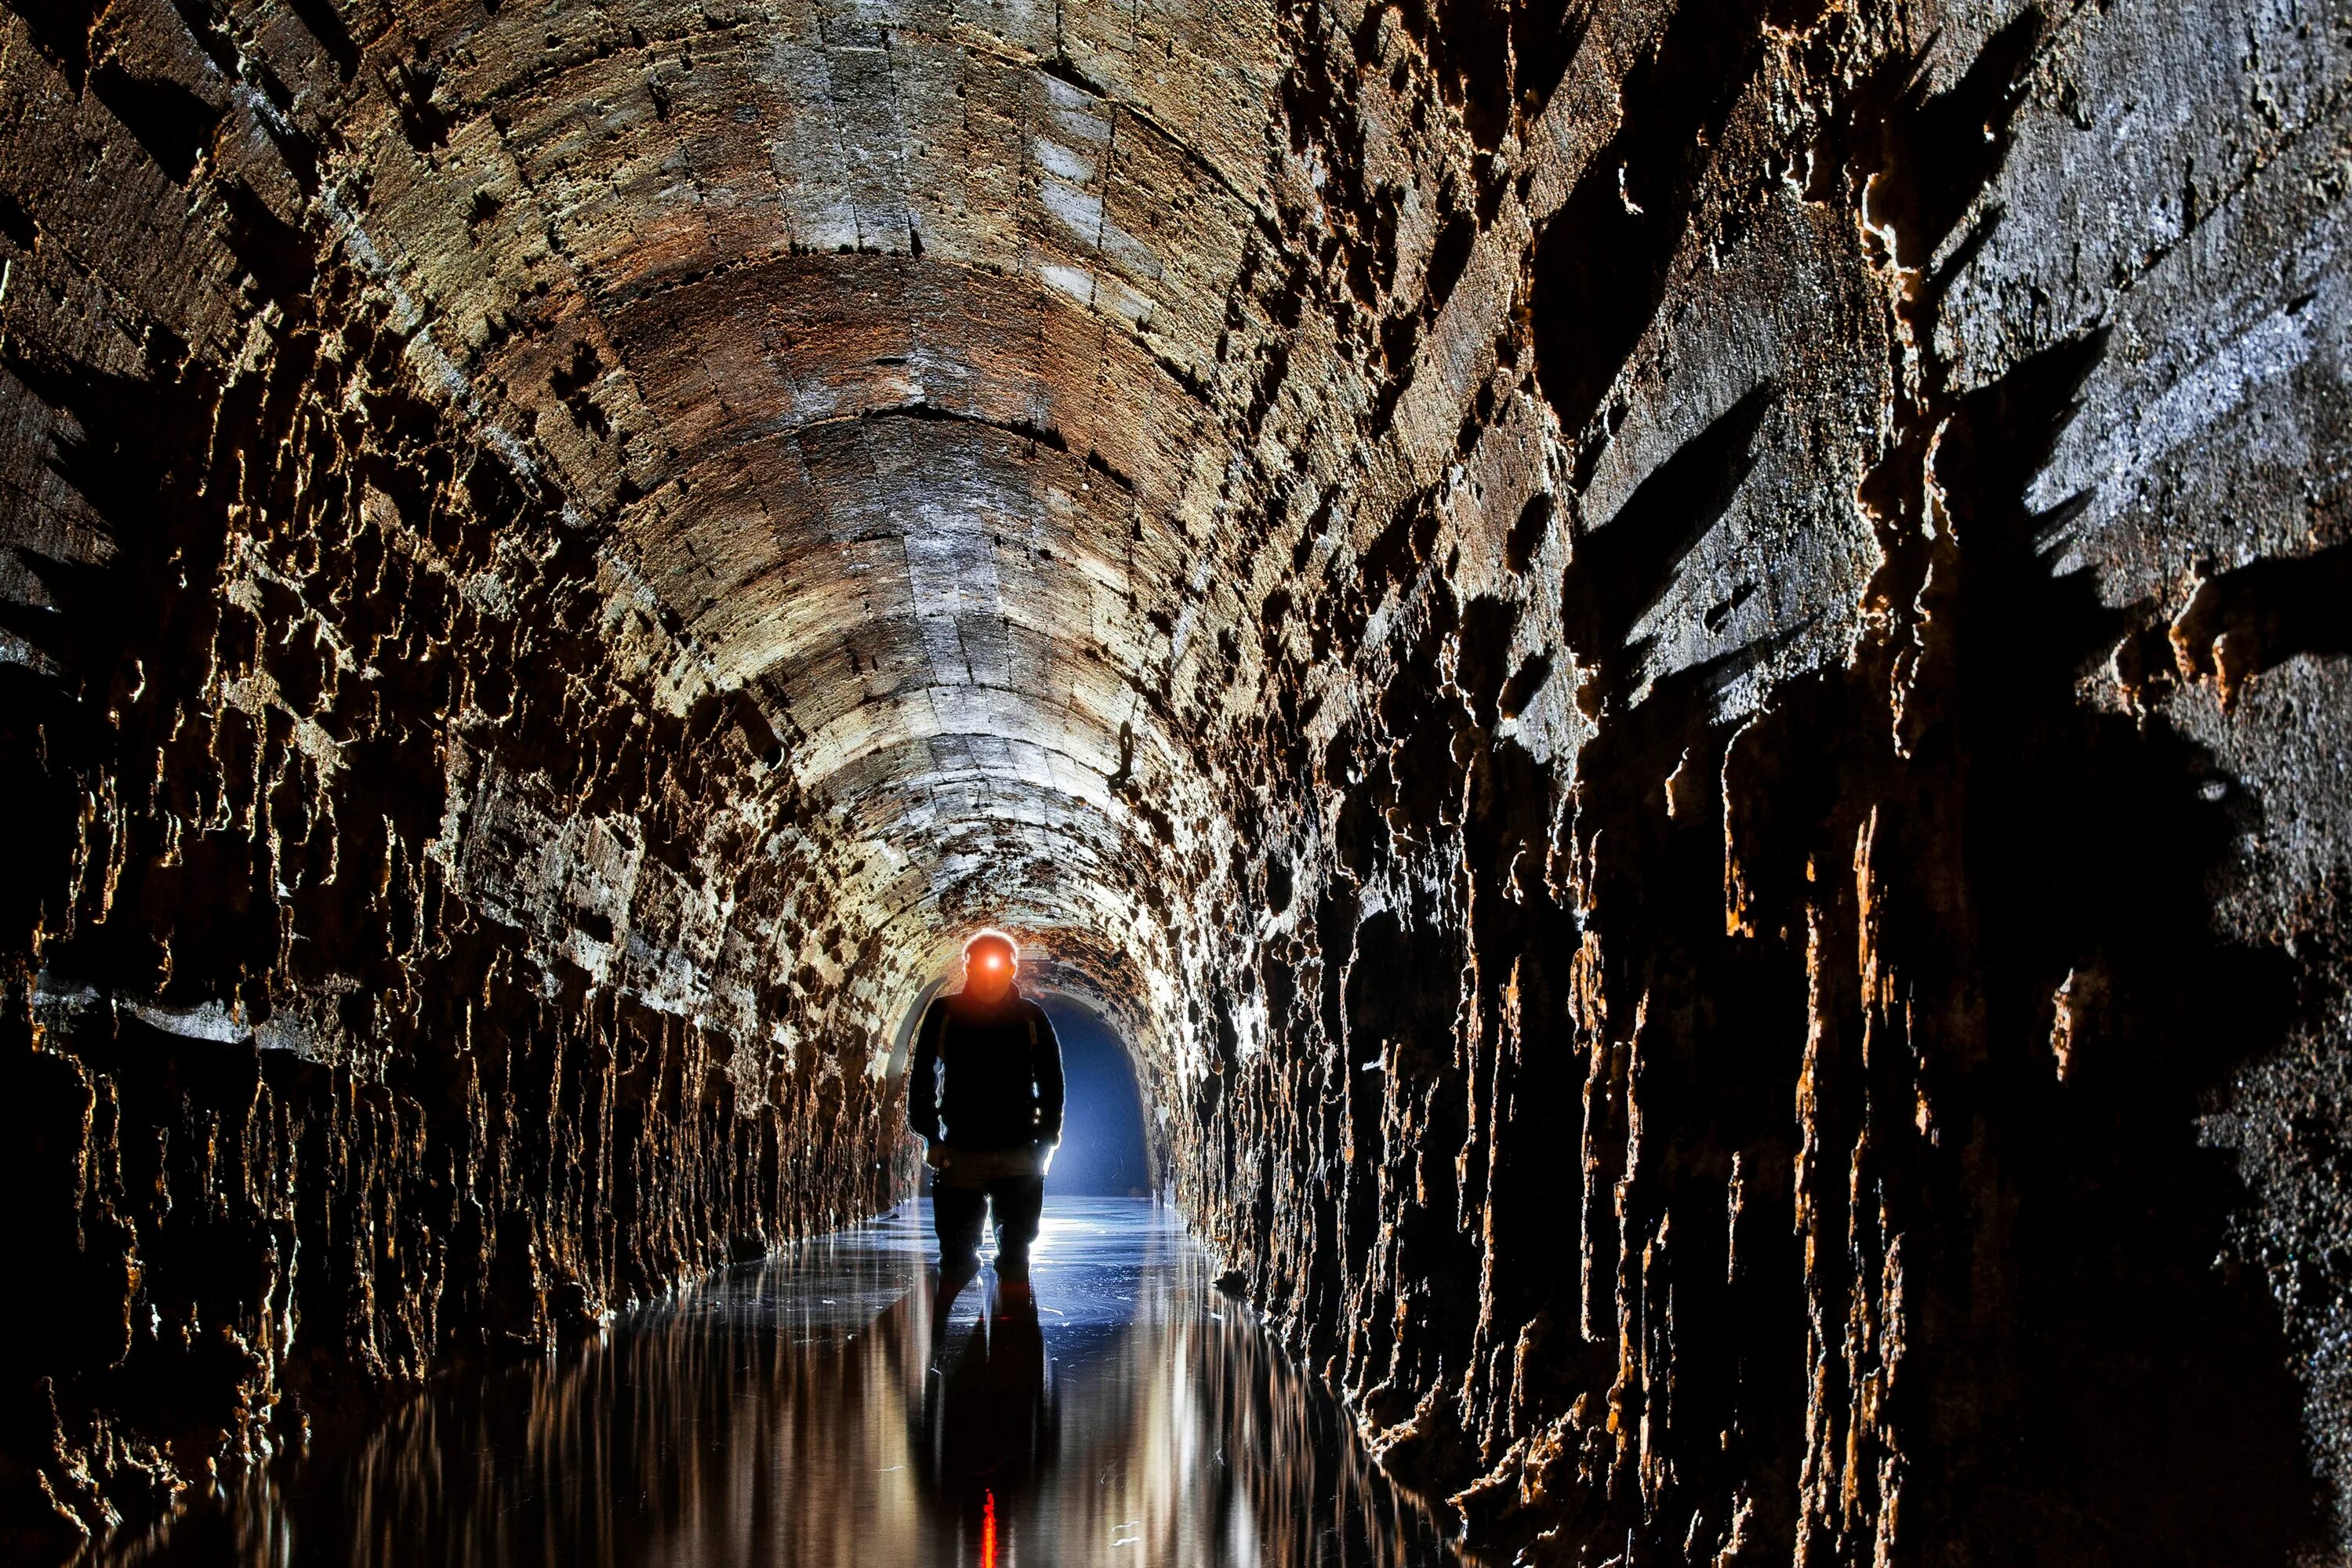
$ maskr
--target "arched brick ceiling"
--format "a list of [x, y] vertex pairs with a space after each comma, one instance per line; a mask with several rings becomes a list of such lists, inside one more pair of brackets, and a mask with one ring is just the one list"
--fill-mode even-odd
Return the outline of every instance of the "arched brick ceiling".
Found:
[[59, 1332], [26, 1337], [38, 1418], [0, 1443], [34, 1510], [99, 1522], [253, 1451], [322, 1367], [422, 1378], [440, 1348], [556, 1343], [617, 1302], [912, 1192], [893, 1028], [982, 919], [1031, 937], [1047, 979], [1120, 1013], [1181, 1205], [1309, 1367], [1346, 1393], [1370, 1453], [1452, 1509], [1482, 1553], [1725, 1562], [1845, 1554], [2091, 1563], [2159, 1538], [2185, 1563], [2341, 1561], [2352, 1534], [2351, 1275], [2341, 1180], [2347, 1040], [2352, 384], [2352, 45], [2297, 8], [2206, 0], [1412, 0], [868, 7], [515, 0], [0, 0], [0, 671], [20, 815], [0, 990], [28, 1219], [25, 1265]]
[[472, 385], [571, 467], [583, 497], [616, 507], [645, 582], [726, 685], [753, 691], [778, 726], [799, 785], [890, 863], [879, 910], [902, 938], [945, 948], [961, 914], [989, 914], [1116, 947], [1157, 849], [1118, 786], [1172, 751], [1145, 695], [1166, 679], [1189, 581], [1214, 564], [1216, 501], [1231, 455], [1218, 407], [1230, 389], [1228, 309], [1253, 236], [1277, 244], [1257, 197], [1277, 73], [1271, 14], [1217, 6], [808, 5], [593, 7], [509, 5], [425, 13], [406, 75], [355, 226], [417, 299]]

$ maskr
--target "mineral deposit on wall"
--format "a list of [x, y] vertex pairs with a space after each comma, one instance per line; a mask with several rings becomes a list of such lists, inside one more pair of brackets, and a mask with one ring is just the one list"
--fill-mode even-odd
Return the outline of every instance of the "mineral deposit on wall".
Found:
[[2347, 406], [2352, 18], [2314, 0], [1297, 0], [1032, 5], [987, 0], [5, 0], [0, 32], [0, 746], [15, 806], [0, 893], [0, 1121], [19, 1328], [0, 1385], [0, 1485], [14, 1544], [45, 1552], [373, 1407], [443, 1358], [549, 1345], [698, 1271], [887, 1205], [912, 1176], [893, 1103], [900, 1025], [974, 920], [1005, 922], [1130, 1034], [1175, 1192], [1381, 1457], [1496, 1562], [2135, 1563], [2340, 1560], [2352, 1546], [2352, 406]]

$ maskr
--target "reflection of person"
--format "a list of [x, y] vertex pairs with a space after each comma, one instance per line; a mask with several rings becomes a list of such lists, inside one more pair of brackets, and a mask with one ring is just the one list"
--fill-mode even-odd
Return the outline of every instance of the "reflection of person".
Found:
[[1039, 1474], [1052, 1463], [1056, 1436], [1056, 1418], [1035, 1297], [1025, 1289], [1006, 1290], [993, 1312], [983, 1312], [925, 1390], [921, 1452], [929, 1479], [948, 1503], [969, 1517], [991, 1496], [1009, 1510], [1018, 1508]]
[[1008, 1281], [1025, 1281], [1029, 1248], [1039, 1230], [1045, 1173], [1061, 1135], [1065, 1088], [1059, 1047], [1049, 1018], [1015, 984], [1018, 963], [1013, 942], [1000, 932], [983, 931], [966, 943], [962, 990], [933, 1000], [918, 1028], [908, 1087], [908, 1123], [927, 1142], [942, 1279], [963, 1282], [976, 1271], [984, 1206], [994, 1211], [1000, 1276]]

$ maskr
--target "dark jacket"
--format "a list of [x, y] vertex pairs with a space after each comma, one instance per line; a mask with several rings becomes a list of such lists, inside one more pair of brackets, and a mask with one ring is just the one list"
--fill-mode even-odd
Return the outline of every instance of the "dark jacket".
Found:
[[1064, 1110], [1064, 1079], [1057, 1039], [1044, 1010], [1014, 989], [994, 1008], [983, 1008], [957, 994], [934, 999], [917, 1030], [908, 1090], [909, 1125], [922, 1138], [970, 1149], [1003, 1149], [1036, 1141], [1059, 1142]]

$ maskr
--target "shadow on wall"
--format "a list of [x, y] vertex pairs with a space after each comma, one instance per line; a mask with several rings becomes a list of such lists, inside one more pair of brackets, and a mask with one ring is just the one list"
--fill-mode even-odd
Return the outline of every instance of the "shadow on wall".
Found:
[[1049, 1195], [1147, 1195], [1152, 1189], [1150, 1156], [1140, 1095], [1127, 1045], [1108, 1022], [1085, 1005], [1063, 995], [1046, 994], [1039, 998], [1053, 1023], [1062, 1047], [1066, 1085], [1065, 1138], [1048, 1181]]

